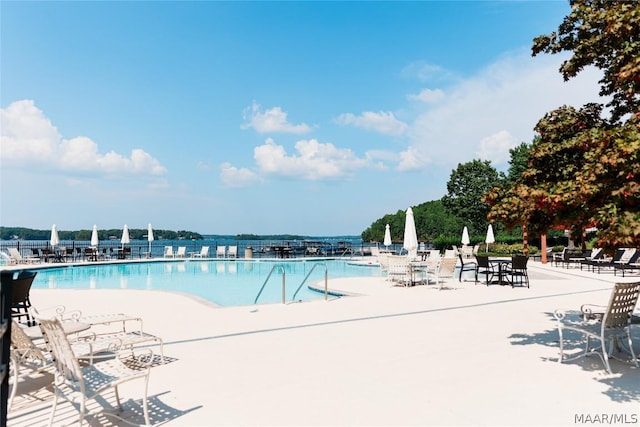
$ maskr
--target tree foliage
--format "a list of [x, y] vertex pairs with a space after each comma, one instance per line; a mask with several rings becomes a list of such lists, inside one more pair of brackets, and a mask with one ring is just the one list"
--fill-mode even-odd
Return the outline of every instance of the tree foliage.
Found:
[[527, 143], [523, 142], [521, 144], [509, 150], [510, 156], [509, 164], [509, 168], [507, 174], [507, 181], [511, 182], [515, 182], [522, 174], [527, 168], [528, 164], [529, 152], [530, 147]]
[[[41, 230], [19, 227], [8, 227], [0, 226], [0, 239], [6, 240], [10, 240], [14, 238], [22, 240], [50, 240], [51, 230]], [[202, 240], [202, 235], [198, 233], [184, 230], [175, 231], [171, 230], [154, 229], [154, 237], [159, 240], [162, 239], [167, 240], [190, 239]], [[91, 239], [92, 230], [87, 229], [74, 231], [62, 230], [57, 230], [60, 240], [67, 241], [71, 241], [75, 240], [79, 241]], [[103, 229], [98, 231], [99, 240], [119, 240], [122, 234], [122, 229]], [[135, 240], [147, 240], [147, 228], [141, 229], [130, 228], [129, 231], [130, 239]]]
[[575, 76], [587, 66], [595, 66], [604, 72], [600, 83], [600, 95], [611, 97], [611, 101], [606, 105], [612, 108], [612, 121], [617, 121], [629, 114], [635, 115], [639, 120], [640, 108], [640, 20], [640, 4], [637, 0], [623, 1], [599, 0], [570, 0], [572, 10], [555, 32], [534, 38], [532, 50], [534, 56], [540, 53], [558, 53], [564, 51], [573, 52], [572, 56], [561, 65], [560, 71], [566, 81]]
[[462, 219], [464, 225], [468, 225], [470, 233], [480, 233], [487, 228], [487, 216], [491, 207], [483, 199], [483, 195], [489, 190], [500, 183], [501, 179], [505, 179], [491, 165], [490, 161], [476, 160], [462, 164], [458, 164], [457, 168], [453, 171], [447, 184], [448, 194], [442, 198], [443, 205], [449, 213]]
[[529, 224], [536, 233], [544, 233], [551, 228], [560, 226], [571, 229], [574, 238], [579, 238], [585, 228], [595, 226], [599, 229], [599, 244], [606, 247], [637, 246], [640, 233], [640, 187], [637, 180], [640, 175], [640, 130], [632, 121], [622, 126], [608, 126], [599, 116], [600, 106], [590, 104], [579, 110], [566, 106], [547, 114], [535, 128], [541, 137], [532, 145], [529, 155], [529, 167], [514, 184], [493, 188], [484, 199], [492, 205], [490, 218], [511, 225]]
[[[423, 203], [412, 208], [414, 216], [419, 241], [431, 242], [443, 235], [456, 235], [461, 233], [463, 225], [461, 220], [454, 216], [448, 215], [441, 201], [437, 200]], [[404, 235], [404, 227], [406, 215], [405, 211], [400, 210], [393, 214], [388, 214], [373, 222], [361, 235], [363, 241], [383, 241], [386, 224], [389, 224], [393, 242], [402, 242]]]
[[586, 66], [594, 65], [603, 70], [604, 76], [601, 82], [601, 94], [611, 96], [610, 118], [603, 117], [603, 107], [599, 104], [588, 104], [579, 109], [564, 106], [548, 113], [539, 121], [535, 129], [539, 136], [534, 142], [528, 153], [527, 169], [514, 182], [493, 188], [484, 199], [492, 206], [489, 217], [511, 225], [522, 224], [539, 233], [543, 233], [556, 226], [571, 228], [573, 238], [579, 238], [586, 226], [598, 227], [597, 244], [606, 248], [640, 245], [640, 94], [640, 3], [624, 1], [573, 0], [571, 14], [567, 16], [557, 32], [534, 39], [533, 53], [573, 51], [573, 56], [562, 65], [561, 72], [566, 79], [574, 76]]

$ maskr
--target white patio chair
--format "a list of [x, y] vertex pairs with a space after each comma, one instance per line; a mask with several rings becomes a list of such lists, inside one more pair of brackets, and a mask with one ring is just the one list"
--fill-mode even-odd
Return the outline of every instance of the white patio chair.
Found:
[[238, 247], [234, 245], [235, 246], [229, 246], [228, 248], [227, 257], [232, 258], [237, 258], [237, 251]]
[[[620, 340], [626, 338], [628, 349], [631, 356], [631, 360], [635, 366], [639, 367], [633, 348], [630, 330], [632, 315], [640, 294], [640, 282], [635, 283], [615, 283], [607, 306], [598, 306], [586, 304], [582, 306], [580, 311], [573, 311], [555, 310], [554, 315], [557, 320], [560, 348], [559, 362], [574, 360], [595, 352], [601, 359], [608, 373], [612, 373], [609, 361], [610, 357], [618, 358], [612, 354], [614, 349], [620, 350]], [[564, 357], [564, 340], [563, 333], [564, 329], [581, 333], [586, 341], [584, 352], [571, 357]], [[596, 347], [590, 348], [590, 342], [591, 338], [600, 342]]]
[[384, 272], [388, 271], [389, 264], [388, 260], [388, 256], [391, 254], [385, 253], [383, 252], [376, 256], [376, 258], [381, 267], [381, 271]]
[[226, 246], [218, 246], [216, 249], [216, 257], [218, 258], [222, 258], [226, 257]]
[[174, 256], [176, 258], [184, 258], [186, 255], [186, 246], [179, 246]]
[[388, 265], [387, 270], [387, 277], [392, 281], [406, 286], [410, 284], [411, 280], [410, 268], [409, 263], [409, 257], [405, 255], [388, 255], [387, 258]]
[[440, 263], [442, 258], [438, 250], [432, 250], [429, 255], [424, 262], [427, 275], [427, 282], [429, 282], [429, 276], [432, 276], [436, 278], [436, 284], [437, 282], [438, 272]]
[[55, 309], [55, 317], [63, 321], [73, 321], [90, 325], [90, 330], [79, 332], [75, 340], [90, 344], [99, 349], [106, 346], [120, 350], [130, 349], [132, 352], [134, 347], [143, 344], [153, 343], [158, 345], [161, 359], [161, 363], [165, 363], [163, 341], [160, 337], [143, 331], [143, 318], [133, 315], [129, 315], [122, 313], [109, 313], [85, 315], [79, 310], [67, 310], [65, 306], [57, 306]]
[[163, 256], [166, 258], [173, 258], [174, 256], [173, 246], [165, 246]]
[[439, 290], [443, 290], [443, 285], [450, 279], [454, 278], [455, 273], [455, 269], [457, 264], [458, 259], [454, 257], [442, 257], [437, 267], [436, 278], [437, 283], [439, 283]]
[[207, 258], [209, 255], [209, 251], [210, 247], [208, 246], [202, 246], [200, 252], [196, 252], [191, 254], [192, 257], [195, 258]]
[[[17, 392], [18, 386], [20, 379], [31, 374], [42, 372], [52, 367], [53, 361], [47, 349], [42, 345], [38, 346], [22, 327], [14, 320], [12, 320], [11, 333], [11, 360], [12, 366], [10, 384], [11, 389], [9, 394], [8, 407], [10, 408]], [[94, 357], [100, 353], [117, 351], [121, 346], [120, 340], [103, 340], [99, 342], [81, 340], [71, 342], [71, 347], [74, 354], [78, 359], [86, 359], [91, 363]]]
[[[103, 406], [105, 400], [98, 398], [102, 393], [113, 388], [118, 406], [122, 411], [118, 390], [120, 384], [133, 380], [140, 379], [144, 381], [143, 396], [142, 402], [145, 425], [150, 425], [147, 397], [150, 368], [149, 362], [153, 360], [151, 352], [143, 359], [130, 360], [126, 365], [119, 357], [94, 363], [87, 366], [81, 366], [58, 318], [45, 318], [39, 317], [38, 320], [52, 357], [55, 370], [54, 377], [54, 400], [48, 424], [52, 426], [59, 397], [69, 401], [79, 411], [79, 420], [78, 425], [82, 425], [86, 415], [87, 401], [94, 400]], [[108, 415], [113, 416], [123, 421], [127, 421], [110, 412], [104, 412]], [[135, 364], [136, 369], [129, 367], [128, 364]]]

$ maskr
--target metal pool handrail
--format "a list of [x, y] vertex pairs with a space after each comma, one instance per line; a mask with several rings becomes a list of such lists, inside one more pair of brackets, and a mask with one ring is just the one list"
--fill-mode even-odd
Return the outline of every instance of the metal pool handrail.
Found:
[[261, 294], [272, 274], [276, 269], [280, 268], [282, 271], [282, 303], [285, 304], [286, 302], [286, 294], [285, 290], [286, 286], [286, 272], [284, 266], [281, 264], [277, 264], [272, 267], [269, 273], [256, 297], [255, 296], [254, 304], [256, 304]]
[[319, 263], [318, 264], [314, 264], [310, 271], [309, 272], [303, 280], [293, 295], [292, 300], [295, 300], [295, 297], [316, 267], [321, 266], [323, 266], [325, 271], [325, 286], [324, 291], [325, 301], [327, 301], [328, 297], [328, 269], [325, 263]]

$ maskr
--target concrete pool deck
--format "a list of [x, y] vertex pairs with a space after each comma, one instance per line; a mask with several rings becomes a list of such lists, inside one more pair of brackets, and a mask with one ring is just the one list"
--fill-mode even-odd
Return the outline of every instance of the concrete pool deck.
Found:
[[[447, 288], [438, 291], [437, 286], [393, 287], [381, 277], [330, 279], [329, 288], [349, 293], [353, 296], [314, 302], [221, 308], [173, 291], [32, 289], [31, 302], [42, 311], [60, 304], [91, 314], [118, 312], [142, 316], [145, 331], [162, 337], [168, 363], [152, 367], [149, 390], [152, 422], [178, 426], [285, 426], [510, 425], [572, 425], [593, 424], [594, 417], [616, 417], [619, 425], [640, 425], [640, 369], [612, 360], [613, 375], [608, 375], [596, 356], [558, 364], [558, 336], [552, 313], [555, 308], [578, 309], [582, 303], [607, 304], [613, 282], [640, 281], [639, 277], [616, 278], [612, 273], [597, 274], [529, 262], [531, 289], [450, 281]], [[43, 374], [21, 384], [8, 418], [8, 426], [37, 426], [47, 424], [51, 400], [51, 374]], [[121, 386], [121, 397], [126, 403], [124, 417], [141, 423], [142, 382], [136, 381]], [[60, 405], [53, 425], [74, 425], [77, 416], [68, 403]], [[89, 419], [91, 425], [119, 425], [113, 417], [100, 416]], [[633, 327], [636, 353], [640, 353], [640, 327]], [[113, 394], [107, 394], [107, 400], [113, 402]]]

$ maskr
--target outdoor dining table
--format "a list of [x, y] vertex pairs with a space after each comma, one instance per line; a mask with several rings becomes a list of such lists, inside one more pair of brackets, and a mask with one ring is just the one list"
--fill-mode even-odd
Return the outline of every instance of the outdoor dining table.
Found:
[[287, 246], [272, 246], [271, 248], [276, 254], [278, 258], [289, 258], [291, 253], [291, 248]]
[[512, 263], [512, 258], [489, 258], [489, 262], [494, 265], [498, 265], [498, 284], [503, 285], [511, 285], [507, 278], [507, 274], [509, 270], [508, 268]]
[[97, 248], [86, 248], [85, 252], [85, 256], [88, 262], [89, 261], [97, 261], [98, 259], [98, 252]]
[[409, 264], [409, 273], [411, 285], [413, 285], [419, 282], [416, 279], [417, 274], [426, 273], [429, 265], [425, 261], [410, 261]]

